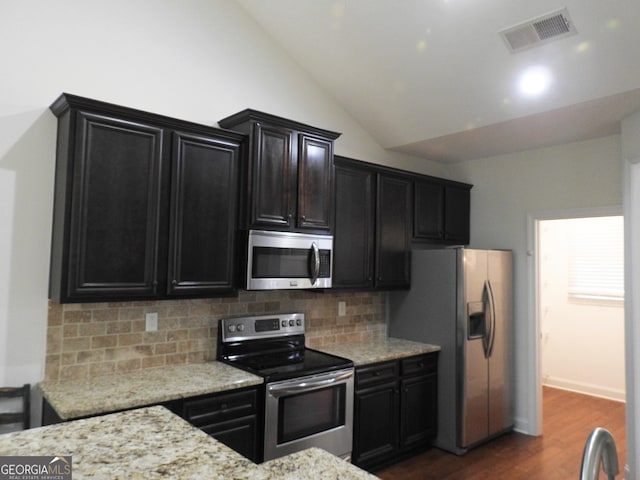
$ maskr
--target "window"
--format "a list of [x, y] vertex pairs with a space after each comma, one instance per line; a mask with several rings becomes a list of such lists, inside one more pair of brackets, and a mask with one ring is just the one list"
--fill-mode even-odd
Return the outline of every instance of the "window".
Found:
[[569, 297], [575, 299], [597, 300], [622, 302], [624, 298], [624, 273], [623, 216], [618, 216], [586, 218], [572, 220], [570, 228], [569, 237]]

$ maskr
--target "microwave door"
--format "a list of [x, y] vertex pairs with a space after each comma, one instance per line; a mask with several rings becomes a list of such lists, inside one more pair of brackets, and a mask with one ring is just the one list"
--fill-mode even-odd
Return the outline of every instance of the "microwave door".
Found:
[[247, 271], [247, 290], [257, 290], [331, 288], [331, 259], [332, 237], [328, 236], [326, 238], [304, 234], [275, 232], [267, 232], [251, 231], [249, 237]]

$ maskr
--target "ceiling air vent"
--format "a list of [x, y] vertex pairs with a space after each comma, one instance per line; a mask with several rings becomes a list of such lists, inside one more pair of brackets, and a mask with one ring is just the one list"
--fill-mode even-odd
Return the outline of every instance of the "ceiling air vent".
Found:
[[505, 41], [510, 51], [513, 53], [577, 33], [569, 16], [568, 10], [565, 8], [528, 21], [506, 29], [499, 32]]

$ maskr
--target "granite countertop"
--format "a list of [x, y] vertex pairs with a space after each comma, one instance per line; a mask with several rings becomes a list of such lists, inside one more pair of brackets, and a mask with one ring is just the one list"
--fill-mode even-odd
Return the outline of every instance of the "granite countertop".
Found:
[[184, 398], [262, 384], [262, 378], [217, 361], [203, 363], [168, 366], [143, 370], [122, 374], [103, 376], [90, 379], [53, 382], [44, 381], [39, 384], [44, 396], [62, 420], [66, 420], [144, 406]]
[[273, 480], [285, 478], [300, 480], [364, 480], [377, 478], [326, 452], [314, 448], [268, 462], [262, 465], [257, 465], [160, 406], [155, 406], [84, 419], [19, 432], [0, 434], [0, 455], [23, 456], [41, 455], [48, 456], [72, 455], [72, 475], [75, 480], [87, 478], [132, 480], [176, 479], [198, 479]]
[[306, 479], [321, 480], [375, 480], [377, 477], [319, 448], [311, 448], [306, 450], [295, 453], [263, 463], [261, 467], [271, 473], [274, 479], [293, 480], [302, 480]]
[[387, 338], [374, 342], [366, 341], [368, 342], [345, 343], [319, 347], [318, 350], [352, 360], [356, 366], [360, 366], [368, 364], [391, 360], [438, 351], [441, 350], [439, 346], [395, 338]]

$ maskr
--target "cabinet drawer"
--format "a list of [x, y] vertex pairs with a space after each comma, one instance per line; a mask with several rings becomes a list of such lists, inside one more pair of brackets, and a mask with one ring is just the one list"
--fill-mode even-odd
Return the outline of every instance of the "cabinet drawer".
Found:
[[437, 372], [437, 352], [434, 353], [406, 358], [401, 360], [401, 372], [402, 376], [411, 375], [423, 375], [435, 373]]
[[201, 427], [214, 424], [219, 422], [246, 416], [254, 414], [257, 410], [257, 392], [255, 389], [247, 391], [221, 394], [192, 400], [185, 400], [183, 408], [183, 417], [194, 426]]
[[398, 376], [399, 372], [398, 361], [391, 361], [389, 362], [379, 363], [356, 368], [355, 388], [359, 388], [386, 381], [395, 380]]
[[201, 430], [246, 457], [255, 462], [259, 462], [258, 453], [258, 428], [257, 415], [250, 416], [209, 425], [203, 426]]

